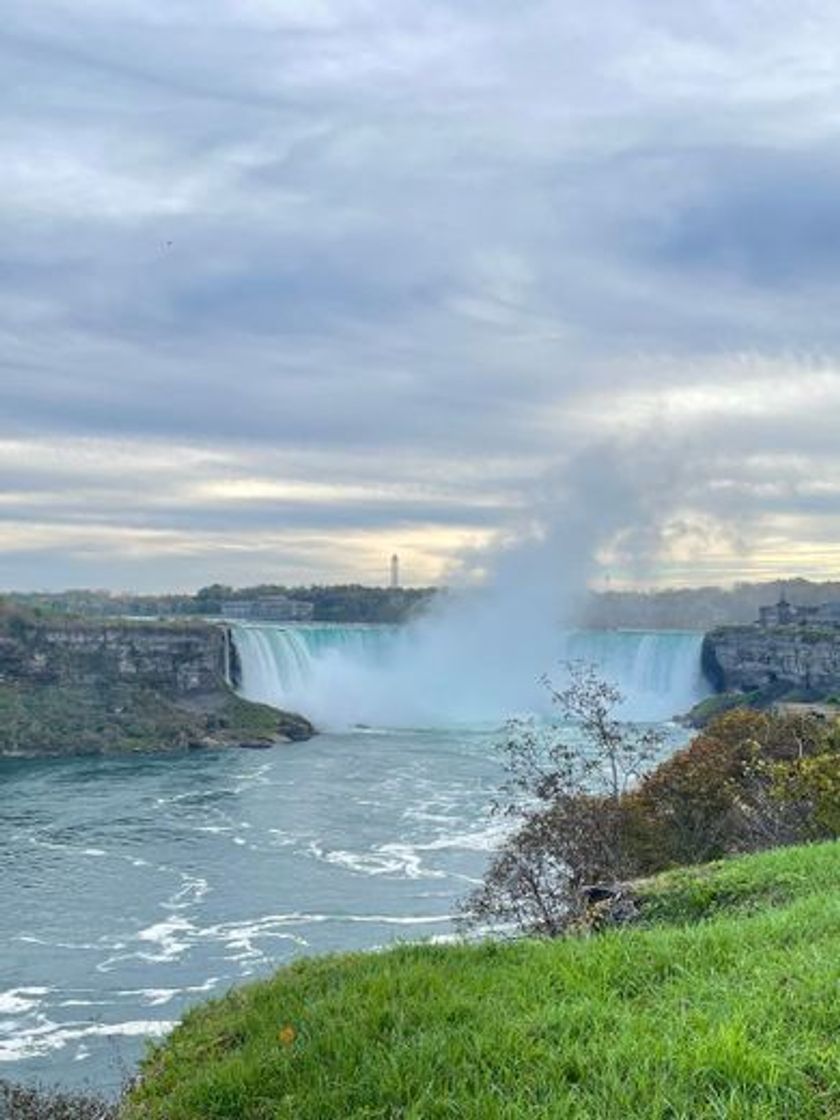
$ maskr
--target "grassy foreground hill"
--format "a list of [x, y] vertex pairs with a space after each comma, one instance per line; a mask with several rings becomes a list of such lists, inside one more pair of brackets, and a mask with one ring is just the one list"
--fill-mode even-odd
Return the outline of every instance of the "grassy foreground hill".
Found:
[[703, 1120], [823, 1120], [840, 1117], [840, 846], [838, 842], [775, 851], [667, 874], [641, 885], [643, 925], [584, 939], [496, 942], [472, 946], [407, 946], [386, 952], [304, 960], [191, 1012], [166, 1042], [149, 1053], [141, 1081], [120, 1112], [127, 1120], [533, 1120]]

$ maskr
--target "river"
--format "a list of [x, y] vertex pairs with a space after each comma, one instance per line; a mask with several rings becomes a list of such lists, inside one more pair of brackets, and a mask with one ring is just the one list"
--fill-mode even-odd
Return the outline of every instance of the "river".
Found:
[[[500, 833], [487, 808], [500, 778], [498, 722], [442, 729], [349, 729], [266, 751], [235, 750], [107, 758], [0, 760], [3, 904], [0, 913], [0, 1077], [112, 1090], [133, 1071], [148, 1039], [163, 1036], [187, 1007], [304, 954], [382, 947], [400, 939], [449, 937], [458, 903], [479, 879]], [[239, 648], [250, 690], [292, 688], [315, 703], [345, 657], [382, 659], [378, 638], [306, 633], [288, 636], [252, 629]], [[576, 640], [583, 653], [604, 640], [614, 651], [605, 660], [626, 687], [682, 704], [697, 686], [688, 637], [638, 635], [629, 638]], [[272, 684], [271, 658], [292, 680]], [[684, 733], [670, 726], [672, 742], [683, 741]]]

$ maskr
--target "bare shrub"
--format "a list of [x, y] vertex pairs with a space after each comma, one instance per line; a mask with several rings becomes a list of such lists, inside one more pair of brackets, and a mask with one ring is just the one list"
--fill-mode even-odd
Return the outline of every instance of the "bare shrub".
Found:
[[506, 776], [493, 812], [517, 820], [517, 826], [494, 859], [481, 886], [467, 898], [462, 909], [464, 925], [502, 924], [527, 933], [554, 936], [578, 916], [580, 887], [587, 882], [632, 873], [636, 866], [625, 841], [639, 829], [630, 822], [638, 809], [627, 792], [661, 751], [663, 736], [657, 729], [630, 727], [612, 714], [623, 697], [615, 687], [599, 678], [590, 665], [569, 664], [569, 683], [560, 691], [544, 680], [565, 725], [545, 728], [533, 720], [511, 720], [502, 746]]
[[68, 1092], [18, 1085], [2, 1080], [0, 1084], [0, 1120], [118, 1120], [118, 1105], [96, 1095]]

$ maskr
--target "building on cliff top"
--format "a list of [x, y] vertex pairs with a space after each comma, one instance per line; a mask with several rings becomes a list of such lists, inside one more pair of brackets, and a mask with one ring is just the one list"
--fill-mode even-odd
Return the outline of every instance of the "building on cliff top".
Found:
[[791, 625], [801, 625], [840, 626], [840, 601], [834, 601], [815, 606], [792, 606], [787, 600], [783, 590], [776, 605], [760, 607], [758, 623], [764, 627]]
[[251, 599], [227, 600], [221, 603], [221, 613], [223, 618], [233, 620], [273, 622], [284, 622], [293, 621], [304, 622], [313, 620], [314, 605], [307, 601], [297, 600], [281, 595], [274, 595]]

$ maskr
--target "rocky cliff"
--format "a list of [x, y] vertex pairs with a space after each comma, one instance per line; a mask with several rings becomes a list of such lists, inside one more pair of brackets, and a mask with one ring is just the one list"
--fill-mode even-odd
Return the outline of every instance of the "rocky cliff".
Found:
[[808, 698], [822, 698], [840, 692], [840, 628], [822, 628], [792, 625], [766, 628], [757, 626], [725, 627], [715, 629], [706, 635], [703, 648], [703, 665], [705, 673], [717, 691], [796, 693]]
[[73, 621], [48, 624], [17, 623], [0, 635], [0, 680], [70, 686], [121, 682], [155, 688], [171, 698], [215, 691], [224, 672], [226, 635], [222, 629], [202, 624], [99, 622]]
[[20, 755], [82, 753], [235, 745], [263, 747], [276, 742], [309, 738], [315, 731], [304, 718], [247, 702], [236, 696], [225, 679], [228, 656], [227, 634], [222, 628], [201, 623], [62, 620], [49, 623], [14, 614], [0, 619], [0, 754]]

